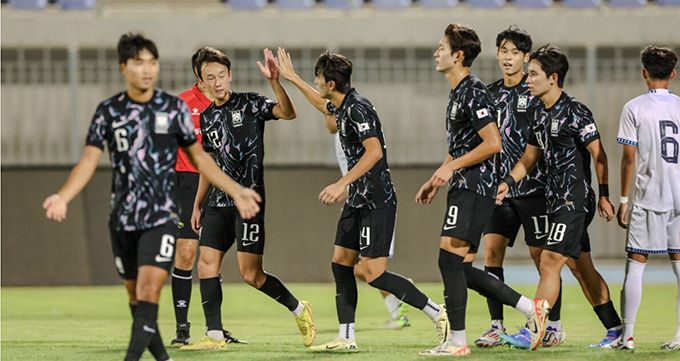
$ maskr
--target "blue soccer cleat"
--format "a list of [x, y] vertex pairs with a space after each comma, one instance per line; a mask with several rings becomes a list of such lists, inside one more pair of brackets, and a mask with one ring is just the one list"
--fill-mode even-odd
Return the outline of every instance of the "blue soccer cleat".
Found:
[[531, 346], [531, 333], [527, 327], [523, 327], [519, 329], [519, 333], [513, 335], [509, 335], [504, 333], [500, 335], [499, 334], [502, 344], [510, 345], [511, 347], [523, 349], [529, 349]]

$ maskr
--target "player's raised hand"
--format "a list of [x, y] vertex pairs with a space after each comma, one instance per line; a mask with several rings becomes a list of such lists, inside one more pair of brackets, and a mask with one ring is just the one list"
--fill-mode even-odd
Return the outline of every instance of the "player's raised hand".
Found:
[[497, 189], [496, 202], [497, 205], [501, 205], [504, 199], [507, 195], [509, 190], [509, 185], [505, 182], [501, 182]]
[[42, 206], [45, 211], [46, 209], [46, 218], [59, 222], [63, 221], [66, 217], [67, 211], [67, 203], [57, 194], [53, 194], [46, 198]]
[[200, 208], [194, 208], [192, 212], [191, 221], [190, 219], [191, 224], [191, 228], [192, 228], [194, 232], [199, 233], [201, 226], [201, 221], [200, 223], [201, 216], [201, 212]]
[[341, 183], [335, 183], [328, 186], [322, 190], [319, 196], [319, 199], [323, 204], [328, 205], [338, 202], [342, 200], [346, 189]]
[[260, 209], [259, 204], [262, 200], [259, 194], [253, 190], [248, 188], [241, 188], [238, 194], [233, 198], [236, 206], [242, 219], [251, 219], [258, 213]]
[[257, 64], [262, 74], [268, 79], [273, 80], [277, 80], [279, 76], [279, 67], [277, 62], [273, 55], [272, 51], [266, 47], [263, 51], [264, 59], [264, 64], [258, 60]]
[[281, 76], [288, 80], [293, 79], [296, 75], [296, 73], [289, 53], [283, 48], [279, 47], [278, 50], [278, 55], [277, 59]]
[[421, 187], [417, 193], [415, 199], [416, 203], [425, 205], [431, 203], [435, 197], [438, 192], [439, 188], [433, 185], [431, 180], [427, 180]]
[[629, 210], [628, 203], [621, 203], [619, 206], [617, 214], [617, 219], [619, 226], [627, 230], [629, 221], [628, 212]]
[[445, 165], [440, 166], [438, 170], [434, 173], [430, 180], [433, 186], [437, 187], [441, 187], [445, 185], [451, 178], [453, 174], [453, 170], [445, 164]]
[[614, 216], [614, 207], [613, 205], [607, 197], [600, 197], [598, 203], [598, 210], [599, 216], [605, 218], [608, 222], [612, 220]]

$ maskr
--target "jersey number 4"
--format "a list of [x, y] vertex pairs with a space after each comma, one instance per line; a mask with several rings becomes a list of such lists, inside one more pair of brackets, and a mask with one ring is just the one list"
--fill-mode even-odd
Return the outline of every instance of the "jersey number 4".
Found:
[[[677, 164], [678, 162], [680, 150], [680, 145], [677, 139], [676, 139], [671, 135], [677, 135], [679, 131], [678, 125], [676, 125], [673, 121], [667, 120], [660, 120], [659, 122], [661, 141], [661, 155], [662, 159], [669, 163]], [[667, 134], [667, 129], [671, 130]]]

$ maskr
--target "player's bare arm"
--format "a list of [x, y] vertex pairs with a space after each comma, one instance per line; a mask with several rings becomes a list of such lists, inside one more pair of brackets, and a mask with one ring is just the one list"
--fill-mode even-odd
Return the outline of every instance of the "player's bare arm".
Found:
[[606, 192], [601, 191], [598, 200], [598, 214], [605, 219], [610, 222], [614, 215], [614, 207], [608, 197], [608, 165], [606, 153], [599, 139], [596, 139], [588, 144], [587, 148], [594, 162], [596, 176], [599, 184], [606, 188]]
[[[636, 147], [629, 145], [623, 145], [623, 152], [621, 162], [621, 169], [620, 173], [621, 181], [621, 197], [627, 197], [632, 183], [636, 162]], [[626, 203], [620, 203], [617, 214], [618, 225], [627, 230], [629, 219], [629, 209], [627, 201]]]
[[319, 198], [322, 203], [329, 205], [337, 202], [341, 200], [345, 192], [347, 186], [358, 179], [365, 174], [377, 164], [383, 157], [383, 151], [378, 137], [371, 137], [364, 140], [362, 144], [366, 150], [357, 163], [349, 172], [336, 182], [328, 186], [320, 193]]
[[324, 119], [325, 125], [328, 130], [331, 134], [333, 134], [337, 133], [338, 129], [337, 128], [337, 120], [335, 116], [331, 115], [325, 115]]
[[193, 206], [192, 214], [191, 219], [191, 226], [195, 233], [199, 233], [201, 226], [200, 219], [201, 221], [201, 206], [208, 192], [210, 184], [205, 177], [199, 174], [199, 180], [196, 194]]
[[264, 64], [258, 61], [257, 64], [263, 75], [268, 79], [276, 97], [278, 104], [273, 109], [273, 115], [280, 119], [290, 120], [296, 118], [296, 113], [295, 108], [288, 95], [279, 80], [280, 71], [279, 66], [270, 49], [267, 48], [263, 50], [264, 58]]
[[86, 146], [78, 162], [71, 172], [69, 176], [59, 192], [47, 197], [43, 203], [43, 209], [46, 209], [46, 218], [60, 222], [66, 218], [68, 204], [74, 197], [78, 195], [91, 179], [95, 172], [101, 156], [103, 152], [100, 148], [93, 146]]
[[506, 197], [509, 190], [509, 185], [507, 181], [514, 183], [522, 179], [533, 169], [542, 153], [541, 148], [527, 143], [524, 153], [516, 165], [513, 168], [508, 176], [499, 184], [497, 192], [496, 202], [498, 205], [502, 204], [503, 199]]
[[[416, 195], [415, 199], [416, 203], [426, 205], [431, 203], [435, 197], [438, 192], [439, 188], [434, 186], [431, 177], [422, 185]], [[454, 160], [453, 156], [447, 154], [447, 155], [441, 166], [444, 166]]]
[[186, 148], [187, 153], [201, 174], [201, 176], [205, 176], [206, 180], [219, 188], [229, 195], [234, 201], [239, 213], [243, 219], [248, 219], [252, 218], [259, 212], [260, 208], [258, 204], [262, 201], [260, 196], [253, 190], [243, 187], [223, 173], [214, 161], [202, 148], [198, 143], [195, 143]]
[[469, 152], [441, 166], [433, 175], [431, 180], [433, 185], [437, 187], [443, 187], [457, 170], [468, 167], [481, 162], [491, 157], [495, 154], [500, 152], [502, 148], [500, 134], [495, 122], [491, 122], [478, 131], [479, 136], [482, 138], [482, 142], [476, 147]]
[[278, 58], [277, 58], [281, 75], [296, 86], [302, 93], [308, 101], [311, 104], [322, 113], [329, 116], [330, 114], [326, 107], [327, 100], [321, 97], [314, 87], [313, 87], [307, 83], [296, 73], [289, 53], [286, 52], [284, 48], [278, 48]]

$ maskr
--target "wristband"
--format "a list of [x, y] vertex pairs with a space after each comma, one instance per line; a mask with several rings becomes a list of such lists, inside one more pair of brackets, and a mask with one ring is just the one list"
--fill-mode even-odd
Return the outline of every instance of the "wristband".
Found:
[[599, 187], [599, 196], [602, 197], [609, 197], [609, 188], [608, 184], [600, 184]]
[[627, 196], [620, 196], [620, 204], [626, 204], [630, 201], [629, 200]]
[[510, 187], [514, 186], [516, 183], [516, 181], [514, 179], [511, 175], [507, 175], [503, 180], [503, 182], [504, 182]]

